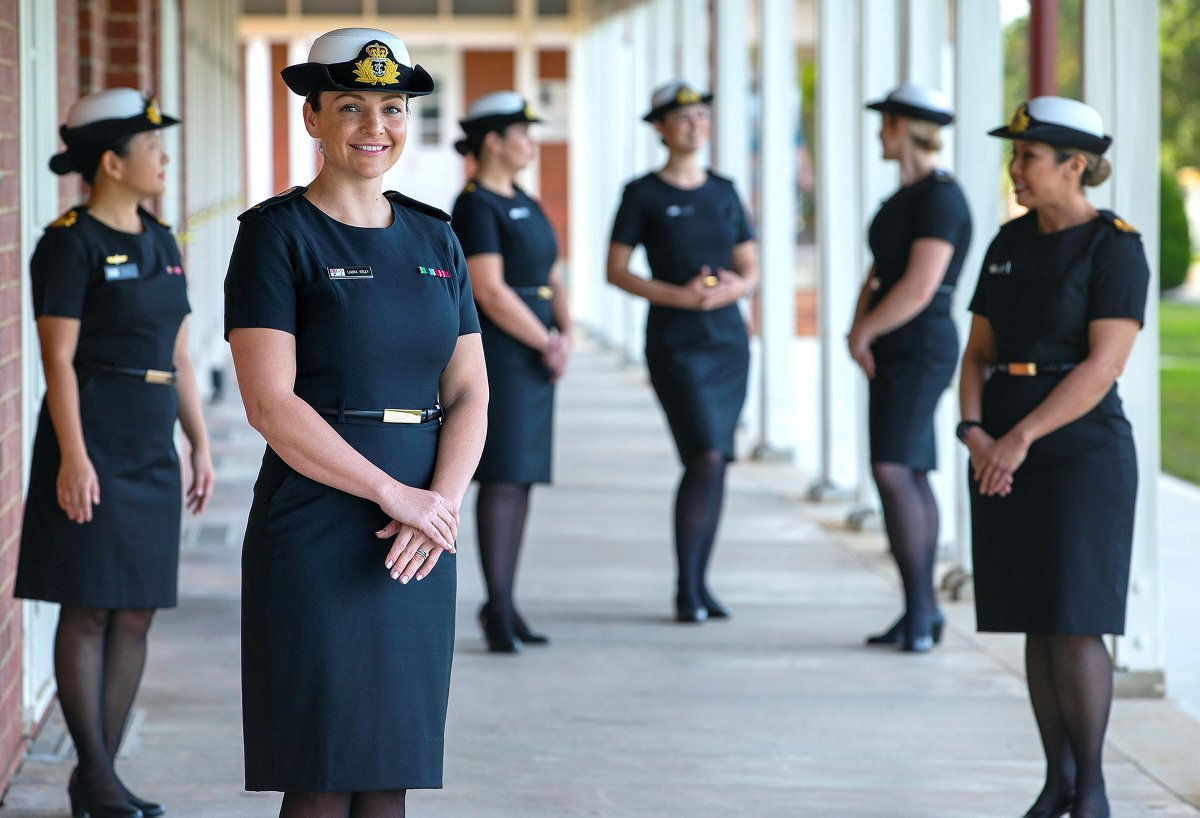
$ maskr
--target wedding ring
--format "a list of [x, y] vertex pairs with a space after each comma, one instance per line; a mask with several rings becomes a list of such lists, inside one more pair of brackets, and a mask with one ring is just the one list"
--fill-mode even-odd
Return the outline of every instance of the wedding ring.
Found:
[[429, 554], [425, 551], [419, 548], [416, 550], [416, 554], [422, 558], [423, 560], [428, 558]]

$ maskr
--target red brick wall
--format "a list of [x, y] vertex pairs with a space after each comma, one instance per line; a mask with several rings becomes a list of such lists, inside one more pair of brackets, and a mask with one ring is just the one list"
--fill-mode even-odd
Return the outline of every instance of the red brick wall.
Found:
[[[91, 51], [93, 44], [91, 32], [84, 29], [81, 19], [84, 15], [81, 6], [90, 0], [57, 0], [56, 9], [59, 35], [57, 39], [59, 65], [80, 65], [80, 73], [65, 71], [58, 74], [57, 94], [58, 122], [63, 122], [70, 107], [80, 94], [80, 82], [85, 69], [83, 54], [85, 49]], [[65, 211], [82, 200], [82, 184], [78, 174], [70, 174], [59, 178], [59, 212]]]
[[273, 189], [275, 193], [281, 192], [289, 186], [290, 171], [289, 138], [289, 129], [287, 99], [288, 89], [279, 77], [279, 73], [288, 65], [287, 45], [283, 43], [273, 43], [270, 47], [271, 68], [272, 76], [275, 80], [271, 84]]
[[[19, 161], [17, 116], [5, 116], [0, 123], [0, 785], [6, 785], [23, 753], [21, 698], [22, 627], [21, 604], [11, 597], [18, 545], [22, 490], [21, 457], [22, 439], [20, 418], [21, 386], [21, 337], [20, 294], [21, 252], [19, 241]], [[0, 110], [18, 111], [19, 70], [15, 59], [18, 45], [16, 0], [0, 0]]]
[[[560, 257], [567, 257], [569, 253], [568, 235], [569, 215], [569, 154], [567, 142], [546, 142], [540, 148], [540, 193], [542, 206], [555, 230], [558, 241]], [[565, 49], [543, 49], [538, 54], [538, 73], [541, 80], [564, 80], [568, 78], [567, 53]]]
[[[79, 82], [77, 94], [70, 95], [67, 105], [77, 96], [106, 88], [107, 60], [107, 32], [108, 0], [77, 0], [78, 18], [75, 22], [78, 33], [79, 55]], [[65, 38], [59, 38], [60, 47], [64, 45]], [[60, 22], [65, 20], [65, 16], [60, 16]]]
[[107, 60], [106, 87], [128, 87], [145, 92], [153, 87], [152, 55], [153, 27], [151, 0], [108, 0], [108, 12], [105, 31], [107, 36]]

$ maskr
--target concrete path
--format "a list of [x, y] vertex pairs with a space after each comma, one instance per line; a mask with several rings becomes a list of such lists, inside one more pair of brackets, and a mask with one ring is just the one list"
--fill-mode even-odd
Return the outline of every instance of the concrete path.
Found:
[[[1020, 637], [975, 635], [969, 605], [946, 604], [951, 626], [943, 646], [926, 657], [863, 648], [862, 636], [892, 621], [900, 598], [879, 534], [840, 531], [843, 508], [802, 503], [803, 476], [782, 466], [742, 463], [733, 468], [713, 588], [735, 612], [734, 620], [682, 627], [671, 622], [672, 571], [668, 512], [677, 470], [669, 440], [640, 368], [619, 366], [610, 354], [585, 348], [561, 392], [556, 486], [536, 488], [519, 592], [527, 618], [553, 635], [553, 645], [514, 656], [487, 655], [473, 618], [482, 596], [469, 513], [460, 546], [459, 628], [447, 739], [445, 791], [410, 793], [410, 815], [461, 818], [783, 816], [933, 817], [1020, 815], [1040, 787], [1040, 750], [1019, 670]], [[221, 483], [214, 507], [185, 537], [180, 608], [158, 616], [138, 717], [120, 768], [134, 791], [166, 802], [173, 817], [274, 816], [279, 795], [242, 792], [239, 698], [238, 557], [245, 513], [262, 446], [233, 398], [210, 410]], [[1117, 817], [1200, 815], [1200, 724], [1168, 701], [1118, 701], [1107, 756], [1107, 775]], [[9, 792], [1, 816], [65, 816], [70, 749], [55, 713]]]

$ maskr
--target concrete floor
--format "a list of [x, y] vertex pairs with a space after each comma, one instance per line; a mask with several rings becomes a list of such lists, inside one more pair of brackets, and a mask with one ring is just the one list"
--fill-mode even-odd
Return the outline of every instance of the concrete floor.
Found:
[[[498, 818], [582, 816], [896, 816], [1012, 816], [1024, 811], [1041, 785], [1040, 749], [1019, 671], [1020, 637], [975, 635], [969, 605], [946, 603], [950, 626], [944, 645], [926, 657], [861, 647], [862, 636], [890, 622], [900, 606], [895, 579], [878, 534], [842, 531], [843, 508], [802, 503], [803, 476], [784, 466], [741, 463], [732, 468], [724, 524], [712, 574], [714, 589], [736, 613], [731, 621], [684, 627], [671, 622], [672, 566], [668, 511], [678, 466], [640, 367], [621, 367], [610, 354], [584, 347], [560, 393], [556, 486], [536, 488], [519, 592], [527, 617], [554, 637], [553, 645], [514, 656], [487, 655], [473, 620], [481, 595], [470, 514], [461, 536], [459, 627], [447, 738], [445, 790], [410, 793], [411, 815]], [[279, 796], [242, 792], [239, 698], [238, 557], [245, 513], [262, 446], [233, 399], [209, 411], [221, 482], [210, 513], [186, 530], [179, 608], [159, 614], [137, 717], [120, 769], [134, 791], [166, 802], [173, 817], [274, 816]], [[1115, 816], [1200, 815], [1200, 724], [1169, 701], [1117, 701], [1106, 759]], [[56, 715], [42, 733], [6, 797], [3, 816], [64, 816], [71, 750]]]

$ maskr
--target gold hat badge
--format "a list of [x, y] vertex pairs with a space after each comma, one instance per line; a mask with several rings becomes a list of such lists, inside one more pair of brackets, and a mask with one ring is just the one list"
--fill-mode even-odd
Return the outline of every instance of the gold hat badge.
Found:
[[1015, 111], [1009, 126], [1010, 131], [1016, 133], [1021, 133], [1027, 130], [1030, 125], [1031, 121], [1027, 111], [1027, 106], [1023, 102]]
[[676, 102], [680, 105], [688, 105], [697, 103], [701, 101], [701, 95], [691, 88], [684, 87], [679, 90], [676, 95]]
[[390, 85], [399, 83], [399, 65], [390, 58], [388, 48], [380, 42], [374, 42], [364, 47], [367, 57], [355, 64], [355, 80], [360, 83], [371, 85]]
[[156, 98], [150, 97], [147, 101], [145, 112], [147, 119], [154, 125], [159, 125], [163, 122]]

